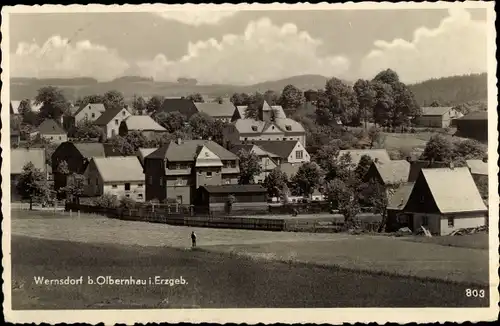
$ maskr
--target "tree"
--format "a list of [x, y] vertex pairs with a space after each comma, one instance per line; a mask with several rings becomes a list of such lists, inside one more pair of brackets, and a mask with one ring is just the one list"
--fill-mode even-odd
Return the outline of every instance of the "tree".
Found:
[[132, 144], [128, 142], [126, 138], [125, 138], [121, 136], [117, 135], [109, 139], [107, 143], [111, 144], [113, 149], [118, 151], [121, 155], [126, 156], [134, 155], [136, 152], [136, 150]]
[[361, 79], [358, 79], [355, 84], [353, 88], [357, 98], [359, 105], [360, 120], [364, 121], [365, 129], [367, 129], [367, 123], [369, 119], [373, 116], [373, 108], [375, 104], [375, 100], [377, 94], [370, 81]]
[[213, 119], [209, 125], [208, 132], [210, 138], [215, 142], [222, 146], [224, 146], [224, 130], [228, 124], [229, 123], [220, 120], [214, 119]]
[[373, 119], [375, 123], [381, 126], [388, 126], [390, 123], [391, 111], [394, 107], [394, 99], [393, 90], [391, 85], [380, 82], [372, 82], [372, 86], [376, 94], [375, 101], [373, 108]]
[[252, 119], [259, 120], [260, 111], [264, 103], [264, 97], [261, 93], [257, 92], [256, 93], [250, 96], [249, 99], [249, 103], [245, 111], [245, 116], [244, 118], [248, 119]]
[[368, 137], [370, 142], [370, 149], [375, 148], [373, 147], [379, 148], [383, 148], [383, 146], [385, 142], [385, 137], [382, 133], [379, 127], [374, 126], [369, 129], [368, 133]]
[[440, 103], [437, 101], [435, 100], [428, 106], [433, 107], [441, 107]]
[[267, 190], [270, 197], [281, 197], [283, 194], [283, 190], [286, 185], [288, 181], [288, 177], [284, 172], [277, 168], [269, 173], [266, 177], [264, 181], [264, 186]]
[[64, 96], [62, 90], [52, 86], [47, 86], [39, 89], [37, 94], [35, 98], [35, 105], [42, 105], [38, 114], [40, 121], [47, 119], [53, 119], [58, 121], [63, 114], [69, 109], [69, 103]]
[[277, 105], [279, 104], [280, 96], [278, 93], [272, 90], [268, 90], [263, 95], [265, 100], [269, 105], [274, 106], [272, 105]]
[[380, 72], [374, 77], [373, 81], [378, 82], [380, 82], [384, 84], [387, 84], [391, 86], [399, 82], [399, 78], [398, 74], [394, 71], [390, 69], [387, 69]]
[[86, 180], [85, 176], [84, 176], [80, 174], [72, 173], [68, 179], [68, 182], [66, 186], [60, 189], [61, 193], [63, 193], [74, 202], [74, 203], [79, 204], [79, 200], [84, 194], [85, 185]]
[[137, 203], [134, 199], [130, 198], [131, 197], [122, 196], [119, 201], [118, 206], [121, 208], [129, 210], [135, 208], [135, 207]]
[[37, 114], [38, 113], [33, 112], [32, 109], [30, 100], [25, 99], [20, 102], [18, 110], [19, 113], [22, 118], [22, 122], [25, 124], [32, 125], [36, 125], [38, 119]]
[[327, 184], [326, 189], [326, 197], [331, 206], [339, 211], [339, 213], [343, 215], [344, 219], [344, 227], [348, 229], [356, 226], [355, 221], [356, 216], [360, 213], [360, 207], [357, 195], [354, 189], [350, 187], [340, 179], [334, 179]]
[[200, 103], [204, 103], [204, 101], [203, 96], [199, 93], [195, 93], [187, 96], [186, 99], [190, 100], [194, 102]]
[[318, 164], [314, 162], [307, 162], [300, 166], [296, 174], [292, 177], [292, 182], [294, 185], [296, 190], [301, 194], [307, 196], [311, 195], [315, 189], [317, 189], [322, 183], [324, 176], [324, 172]]
[[447, 138], [440, 134], [436, 134], [431, 137], [427, 143], [423, 153], [422, 154], [422, 159], [424, 160], [445, 162], [448, 163], [452, 161], [454, 157], [454, 150], [453, 143]]
[[188, 121], [193, 138], [204, 139], [208, 139], [211, 135], [211, 126], [214, 120], [211, 117], [204, 113], [195, 113]]
[[300, 89], [290, 84], [285, 86], [282, 92], [281, 96], [279, 100], [280, 104], [282, 105], [284, 109], [294, 109], [300, 106], [305, 102], [305, 98], [303, 93]]
[[339, 117], [343, 124], [347, 124], [356, 123], [356, 118], [359, 118], [359, 104], [355, 93], [353, 89], [341, 80], [337, 78], [332, 78], [325, 84], [325, 91], [322, 95], [322, 100], [318, 103], [318, 107], [326, 108], [330, 110], [333, 117]]
[[248, 94], [244, 93], [235, 93], [231, 96], [230, 101], [230, 102], [234, 104], [236, 106], [242, 106], [249, 105], [250, 103], [250, 97]]
[[94, 206], [106, 208], [116, 208], [119, 206], [119, 202], [116, 195], [113, 195], [109, 193], [104, 193], [104, 194], [94, 200]]
[[154, 117], [157, 122], [161, 125], [166, 128], [169, 133], [174, 133], [175, 131], [183, 129], [187, 121], [187, 117], [177, 111], [172, 112], [160, 112]]
[[108, 110], [112, 110], [121, 109], [125, 107], [125, 103], [123, 94], [121, 92], [114, 90], [113, 90], [106, 92], [103, 96], [103, 103], [107, 111]]
[[155, 95], [149, 99], [146, 105], [146, 111], [151, 114], [156, 113], [160, 110], [164, 101], [164, 98], [161, 96], [157, 96]]
[[97, 126], [91, 121], [85, 119], [72, 126], [68, 131], [68, 136], [73, 138], [82, 139], [86, 139], [99, 138], [101, 134], [102, 130], [102, 129]]
[[104, 102], [104, 97], [101, 95], [87, 95], [82, 98], [78, 99], [75, 104], [80, 108], [84, 107], [89, 104], [105, 103]]
[[262, 168], [260, 163], [260, 159], [255, 153], [248, 151], [244, 150], [240, 150], [237, 154], [239, 161], [240, 172], [239, 179], [239, 184], [254, 184], [254, 177], [258, 175], [262, 172]]
[[215, 103], [222, 104], [224, 103], [224, 101], [223, 97], [219, 96], [215, 97], [217, 98], [214, 98], [213, 102]]
[[461, 157], [466, 160], [473, 159], [482, 159], [486, 157], [487, 153], [483, 145], [477, 141], [472, 139], [468, 139], [463, 141], [459, 141], [455, 143], [454, 152], [454, 157]]
[[50, 190], [46, 178], [40, 169], [35, 168], [32, 162], [29, 162], [23, 166], [22, 172], [19, 176], [17, 181], [16, 188], [21, 198], [25, 199], [29, 199], [29, 203], [30, 205], [29, 209], [32, 210], [33, 206], [33, 199], [45, 199], [49, 196]]
[[354, 172], [356, 176], [359, 180], [362, 180], [368, 171], [373, 162], [373, 161], [370, 156], [366, 155], [363, 155], [360, 159], [360, 160]]
[[140, 115], [142, 115], [146, 110], [146, 102], [143, 97], [139, 96], [140, 97], [135, 97], [134, 95], [133, 107], [136, 112]]

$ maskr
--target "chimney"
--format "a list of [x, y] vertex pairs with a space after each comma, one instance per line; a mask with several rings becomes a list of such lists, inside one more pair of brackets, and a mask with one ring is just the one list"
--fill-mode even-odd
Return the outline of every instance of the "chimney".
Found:
[[482, 159], [482, 160], [484, 163], [488, 163], [488, 157], [487, 156]]
[[177, 144], [180, 145], [182, 144], [182, 138], [177, 138]]

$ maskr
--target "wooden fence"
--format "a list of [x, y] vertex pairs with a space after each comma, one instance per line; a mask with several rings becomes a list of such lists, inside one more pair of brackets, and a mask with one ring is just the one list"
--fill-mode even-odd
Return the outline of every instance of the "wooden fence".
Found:
[[184, 207], [178, 211], [171, 210], [169, 214], [167, 208], [163, 207], [157, 207], [153, 210], [145, 207], [131, 209], [121, 208], [106, 208], [87, 205], [81, 205], [69, 203], [65, 206], [66, 211], [79, 211], [87, 213], [101, 214], [109, 217], [123, 220], [138, 221], [157, 223], [162, 223], [172, 225], [198, 227], [226, 228], [237, 229], [265, 230], [270, 231], [285, 231], [285, 223], [283, 219], [272, 219], [245, 217], [238, 217], [212, 214], [198, 215], [193, 215], [191, 210], [190, 212]]

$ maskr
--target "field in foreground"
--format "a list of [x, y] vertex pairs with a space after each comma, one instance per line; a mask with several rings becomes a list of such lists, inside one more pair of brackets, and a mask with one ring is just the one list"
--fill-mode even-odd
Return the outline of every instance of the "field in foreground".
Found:
[[[338, 267], [350, 270], [434, 279], [464, 283], [488, 285], [488, 250], [445, 246], [434, 243], [421, 243], [413, 241], [409, 238], [397, 238], [385, 236], [302, 233], [257, 231], [182, 227], [142, 222], [121, 221], [100, 216], [82, 214], [80, 218], [57, 213], [17, 211], [12, 211], [12, 234], [36, 238], [97, 244], [97, 243], [128, 246], [132, 245], [159, 247], [190, 248], [190, 234], [193, 229], [198, 234], [198, 242], [201, 249], [262, 260], [312, 264], [333, 267]], [[460, 237], [464, 244], [468, 236]]]
[[[488, 305], [488, 292], [485, 299], [467, 298], [464, 294], [467, 286], [439, 281], [428, 281], [411, 278], [363, 273], [339, 269], [334, 267], [324, 268], [311, 265], [293, 264], [264, 260], [256, 260], [220, 253], [164, 247], [149, 247], [103, 244], [94, 244], [40, 239], [12, 235], [12, 295], [13, 309], [79, 309], [134, 308], [182, 308], [304, 307], [467, 307]], [[139, 278], [146, 279], [150, 277], [177, 278], [181, 276], [187, 281], [187, 285], [148, 285], [144, 286], [130, 285], [91, 285], [43, 286], [34, 284], [34, 277], [61, 278], [66, 276], [87, 278], [107, 275], [117, 278]]]

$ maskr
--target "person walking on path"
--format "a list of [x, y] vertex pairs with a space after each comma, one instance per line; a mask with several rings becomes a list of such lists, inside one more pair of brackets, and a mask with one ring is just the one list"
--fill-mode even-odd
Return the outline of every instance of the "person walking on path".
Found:
[[192, 244], [192, 248], [195, 248], [196, 246], [196, 241], [197, 237], [194, 231], [192, 231], [191, 236]]

